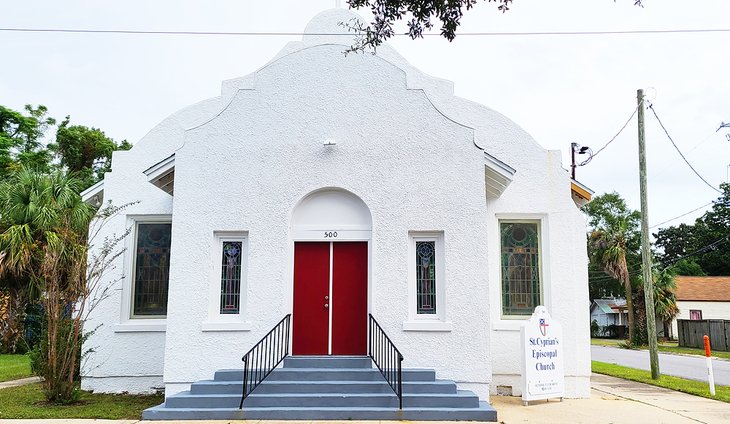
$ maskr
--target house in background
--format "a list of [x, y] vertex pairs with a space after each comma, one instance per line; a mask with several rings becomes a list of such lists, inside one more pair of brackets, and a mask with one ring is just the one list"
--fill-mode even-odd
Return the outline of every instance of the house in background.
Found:
[[[628, 322], [628, 310], [626, 304], [626, 300], [622, 298], [613, 298], [611, 299], [594, 299], [590, 307], [590, 317], [591, 323], [596, 322], [601, 329], [601, 334], [608, 337], [624, 338]], [[606, 327], [616, 326], [615, 332], [608, 333]]]
[[[590, 396], [589, 324], [584, 302], [588, 295], [585, 219], [574, 202], [587, 201], [591, 192], [575, 183], [561, 166], [560, 152], [546, 150], [515, 123], [490, 108], [453, 96], [453, 83], [423, 74], [385, 44], [374, 54], [342, 54], [353, 41], [338, 24], [359, 17], [348, 10], [334, 9], [319, 14], [308, 24], [301, 42], [290, 42], [268, 63], [250, 75], [224, 82], [220, 95], [185, 108], [164, 120], [128, 151], [114, 151], [114, 170], [82, 196], [90, 202], [134, 203], [105, 227], [108, 235], [132, 231], [126, 241], [127, 252], [114, 263], [124, 276], [94, 312], [89, 326], [98, 329], [85, 344], [95, 349], [83, 369], [82, 388], [102, 392], [147, 392], [164, 387], [167, 403], [144, 418], [240, 418], [235, 393], [241, 393], [240, 385], [218, 381], [222, 393], [214, 415], [180, 415], [193, 403], [210, 405], [194, 391], [213, 389], [212, 377], [240, 379], [241, 372], [215, 373], [222, 369], [242, 369], [241, 356], [259, 342], [275, 324], [291, 313], [290, 353], [298, 357], [366, 357], [371, 313], [404, 357], [403, 367], [433, 369], [437, 378], [450, 380], [483, 402], [499, 390], [521, 395], [520, 326], [542, 304], [563, 327], [566, 397]], [[245, 418], [289, 418], [283, 408], [275, 415], [255, 415], [244, 406]], [[312, 419], [336, 416], [310, 410]], [[283, 402], [257, 397], [256, 401], [286, 406]], [[379, 419], [374, 413], [347, 417]], [[486, 419], [484, 415], [461, 415], [465, 419]], [[344, 394], [331, 402], [354, 398]], [[334, 387], [363, 387], [349, 383]]]
[[675, 280], [677, 287], [676, 296], [679, 313], [672, 322], [672, 334], [677, 336], [677, 319], [692, 320], [722, 319], [730, 320], [730, 276], [676, 276]]

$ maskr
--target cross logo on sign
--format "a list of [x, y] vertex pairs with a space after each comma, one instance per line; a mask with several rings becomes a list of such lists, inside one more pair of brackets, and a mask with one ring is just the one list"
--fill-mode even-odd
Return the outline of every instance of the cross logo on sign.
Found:
[[539, 325], [540, 331], [543, 336], [545, 336], [547, 335], [547, 331], [549, 324], [547, 323], [546, 322], [544, 318], [541, 318], [539, 321]]

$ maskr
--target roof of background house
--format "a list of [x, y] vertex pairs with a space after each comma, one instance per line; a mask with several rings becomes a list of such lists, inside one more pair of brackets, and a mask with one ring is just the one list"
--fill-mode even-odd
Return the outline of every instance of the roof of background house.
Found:
[[678, 276], [674, 278], [677, 285], [677, 300], [684, 301], [730, 301], [730, 276], [706, 276], [702, 277], [690, 276]]
[[594, 302], [601, 311], [605, 313], [619, 313], [619, 310], [625, 307], [626, 301], [623, 299], [617, 298], [619, 299], [594, 299]]

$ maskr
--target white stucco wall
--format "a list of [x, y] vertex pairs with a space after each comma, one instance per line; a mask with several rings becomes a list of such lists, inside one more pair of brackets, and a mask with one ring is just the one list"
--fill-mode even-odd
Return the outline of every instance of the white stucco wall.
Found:
[[[168, 395], [184, 389], [194, 380], [211, 378], [217, 368], [239, 368], [241, 355], [291, 309], [293, 242], [291, 215], [296, 204], [312, 190], [337, 186], [362, 198], [372, 214], [369, 309], [405, 355], [404, 367], [434, 367], [439, 377], [453, 379], [485, 398], [500, 385], [509, 385], [519, 394], [519, 321], [501, 318], [498, 219], [531, 219], [540, 220], [544, 302], [553, 317], [563, 323], [567, 396], [588, 396], [590, 369], [585, 221], [571, 199], [569, 175], [561, 167], [558, 152], [545, 151], [529, 135], [505, 117], [485, 107], [453, 96], [451, 83], [421, 74], [387, 46], [378, 49], [378, 55], [342, 55], [349, 40], [306, 35], [302, 43], [290, 43], [273, 61], [251, 75], [224, 83], [221, 97], [202, 102], [169, 117], [128, 152], [114, 154], [114, 171], [105, 177], [105, 196], [116, 204], [139, 200], [127, 214], [172, 214], [172, 198], [147, 182], [142, 170], [175, 153], [175, 188], [168, 316], [164, 321], [129, 319], [129, 280], [125, 280], [95, 317], [103, 325], [88, 343], [98, 347], [84, 378], [84, 388], [121, 391], [130, 376], [164, 380]], [[446, 326], [439, 331], [404, 331], [408, 316], [408, 247], [410, 231], [442, 231], [444, 240]], [[238, 232], [248, 236], [246, 315], [237, 329], [211, 326], [207, 295], [211, 284], [217, 284], [215, 232]], [[486, 199], [482, 148], [517, 170], [512, 183], [499, 199]], [[336, 9], [319, 15], [307, 29], [318, 32], [352, 16], [348, 11]], [[112, 229], [122, 232], [129, 219], [119, 218]], [[119, 261], [120, 269], [131, 269], [130, 258]], [[326, 140], [335, 140], [336, 146], [322, 146]]]
[[679, 309], [679, 313], [676, 318], [672, 321], [672, 333], [674, 337], [678, 337], [677, 326], [677, 319], [681, 319], [690, 320], [690, 310], [702, 310], [702, 319], [721, 319], [730, 320], [730, 302], [692, 301], [677, 301], [677, 305]]

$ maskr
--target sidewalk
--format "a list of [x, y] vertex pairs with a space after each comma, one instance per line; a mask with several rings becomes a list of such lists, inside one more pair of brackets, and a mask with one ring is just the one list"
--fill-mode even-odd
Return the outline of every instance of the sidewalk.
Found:
[[700, 423], [717, 424], [730, 422], [730, 404], [649, 385], [593, 373], [591, 380], [592, 393], [590, 399], [565, 399], [562, 403], [556, 400], [548, 402], [533, 402], [529, 407], [523, 407], [520, 398], [506, 397], [492, 397], [491, 401], [498, 414], [499, 421], [506, 424], [529, 423], [551, 423], [629, 424], [640, 423], [695, 424]]
[[[730, 404], [678, 392], [662, 388], [593, 373], [591, 380], [592, 391], [590, 399], [566, 399], [561, 402], [556, 400], [533, 402], [530, 406], [524, 407], [520, 397], [491, 397], [491, 403], [498, 412], [499, 423], [510, 424], [532, 423], [543, 424], [582, 423], [591, 424], [629, 424], [640, 423], [695, 424], [700, 423], [713, 424], [730, 423]], [[49, 420], [45, 419], [31, 420], [19, 420], [7, 419], [0, 420], [0, 424], [169, 424], [173, 421], [103, 420], [73, 420], [69, 419]], [[175, 421], [175, 423], [255, 424], [259, 420], [243, 421], [223, 421]], [[374, 424], [377, 421], [342, 421], [343, 424], [361, 423]], [[379, 424], [404, 424], [398, 421], [380, 421]], [[292, 424], [314, 423], [311, 421], [287, 421]], [[285, 423], [282, 421], [261, 421], [262, 424]], [[434, 422], [419, 422], [423, 424], [437, 424]], [[325, 423], [334, 424], [338, 421], [328, 421]]]
[[30, 377], [21, 379], [2, 382], [0, 382], [0, 389], [20, 386], [30, 384], [36, 383], [41, 381], [40, 377], [34, 377]]

